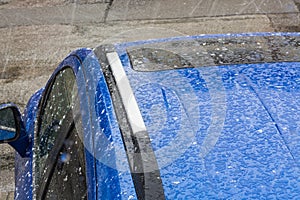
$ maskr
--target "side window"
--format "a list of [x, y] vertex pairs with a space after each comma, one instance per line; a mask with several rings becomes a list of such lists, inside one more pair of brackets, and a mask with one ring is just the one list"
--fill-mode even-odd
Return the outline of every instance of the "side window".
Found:
[[66, 68], [59, 72], [52, 85], [48, 90], [42, 104], [39, 120], [38, 129], [35, 145], [36, 149], [36, 162], [35, 173], [37, 189], [37, 195], [38, 199], [85, 199], [87, 190], [85, 172], [85, 158], [83, 140], [83, 136], [81, 116], [73, 109], [79, 105], [74, 103], [77, 96], [77, 87], [75, 77], [71, 68]]
[[61, 149], [59, 153], [59, 158], [56, 164], [46, 195], [46, 199], [62, 199], [66, 200], [83, 199], [87, 199], [86, 183], [85, 176], [85, 162], [84, 151], [82, 143], [75, 126], [73, 126]]

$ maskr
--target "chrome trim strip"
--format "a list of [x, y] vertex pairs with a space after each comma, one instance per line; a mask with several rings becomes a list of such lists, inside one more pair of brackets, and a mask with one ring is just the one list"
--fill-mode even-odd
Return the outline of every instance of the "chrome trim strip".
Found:
[[109, 65], [110, 75], [113, 80], [108, 81], [108, 85], [113, 81], [114, 86], [116, 86], [116, 92], [110, 91], [113, 99], [121, 104], [123, 104], [121, 109], [116, 109], [116, 112], [119, 124], [122, 134], [127, 156], [134, 185], [138, 199], [149, 200], [155, 199], [158, 200], [165, 200], [165, 196], [159, 168], [146, 127], [129, 81], [118, 54], [116, 52], [106, 53], [106, 59]]
[[107, 53], [107, 58], [108, 62], [111, 67], [112, 72], [116, 82], [117, 87], [119, 91], [127, 116], [132, 129], [133, 133], [135, 136], [139, 133], [146, 131], [146, 127], [143, 120], [141, 113], [136, 100], [134, 94], [127, 77], [124, 69], [117, 53], [115, 52], [111, 52], [113, 53]]

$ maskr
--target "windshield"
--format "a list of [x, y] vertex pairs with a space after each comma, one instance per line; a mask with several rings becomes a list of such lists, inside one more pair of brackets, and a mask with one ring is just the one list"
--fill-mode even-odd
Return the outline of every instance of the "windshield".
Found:
[[234, 64], [249, 64], [260, 63], [300, 61], [300, 37], [292, 36], [263, 36], [233, 37], [223, 37], [217, 38], [202, 38], [190, 40], [157, 43], [155, 44], [149, 44], [127, 49], [133, 69], [140, 71], [154, 71], [181, 68], [210, 66]]

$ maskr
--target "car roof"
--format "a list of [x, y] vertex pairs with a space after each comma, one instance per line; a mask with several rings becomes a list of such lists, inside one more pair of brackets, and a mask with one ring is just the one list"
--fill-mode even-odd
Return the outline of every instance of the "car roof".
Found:
[[297, 106], [300, 102], [298, 97], [300, 93], [299, 82], [300, 78], [299, 62], [272, 62], [248, 64], [221, 65], [201, 68], [201, 67], [146, 71], [134, 70], [127, 51], [129, 47], [140, 46], [162, 42], [170, 42], [188, 39], [201, 39], [227, 37], [233, 38], [262, 36], [266, 37], [277, 36], [288, 37], [292, 36], [299, 37], [300, 33], [256, 33], [254, 34], [237, 34], [184, 37], [119, 44], [110, 48], [119, 59], [131, 87], [147, 130], [159, 169], [165, 194], [171, 198], [177, 198], [181, 196], [228, 198], [234, 196], [238, 198], [249, 197], [257, 198], [261, 196], [291, 198], [299, 194], [300, 188], [298, 183], [300, 159], [298, 155], [300, 135], [293, 131], [297, 125], [300, 112]]

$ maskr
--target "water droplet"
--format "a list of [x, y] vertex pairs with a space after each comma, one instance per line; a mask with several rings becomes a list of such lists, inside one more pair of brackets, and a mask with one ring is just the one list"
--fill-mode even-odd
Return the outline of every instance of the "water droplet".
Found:
[[260, 129], [256, 131], [259, 133], [263, 133], [263, 131], [264, 130]]
[[178, 181], [174, 181], [173, 184], [177, 185], [181, 182]]
[[131, 194], [128, 198], [128, 200], [130, 200], [134, 199], [134, 196], [132, 195]]
[[67, 162], [70, 160], [71, 156], [69, 153], [64, 153], [62, 154], [61, 154], [60, 158], [62, 162], [66, 163]]

